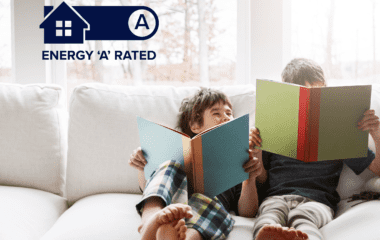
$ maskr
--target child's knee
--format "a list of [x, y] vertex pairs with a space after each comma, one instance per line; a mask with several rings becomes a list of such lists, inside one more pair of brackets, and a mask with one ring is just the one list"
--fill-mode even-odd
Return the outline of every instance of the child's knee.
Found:
[[182, 169], [183, 171], [183, 168], [181, 162], [177, 160], [168, 160], [164, 162], [159, 166], [159, 169], [171, 167], [170, 168]]

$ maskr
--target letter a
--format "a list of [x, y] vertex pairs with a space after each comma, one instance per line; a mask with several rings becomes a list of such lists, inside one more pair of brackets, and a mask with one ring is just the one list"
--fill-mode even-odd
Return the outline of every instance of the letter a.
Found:
[[[140, 14], [140, 15], [135, 28], [136, 29], [141, 26], [145, 26], [147, 30], [148, 28], [149, 30], [149, 27], [145, 18], [144, 14]], [[142, 19], [144, 23], [145, 24], [140, 24], [140, 20]]]

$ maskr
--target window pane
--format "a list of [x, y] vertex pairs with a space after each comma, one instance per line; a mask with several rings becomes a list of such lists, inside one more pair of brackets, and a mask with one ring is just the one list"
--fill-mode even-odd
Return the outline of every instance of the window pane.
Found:
[[56, 30], [56, 36], [63, 36], [62, 31], [63, 30]]
[[12, 82], [12, 68], [11, 45], [11, 10], [10, 0], [0, 0], [0, 36], [1, 34], [0, 41], [0, 82], [8, 82], [8, 83]]
[[[181, 0], [152, 1], [134, 0], [123, 0], [119, 1], [105, 0], [72, 0], [66, 2], [72, 6], [78, 6], [82, 5], [89, 6], [102, 5], [106, 6], [115, 5], [134, 6], [138, 5], [151, 7], [159, 17], [159, 28], [156, 34], [148, 40], [142, 41], [87, 41], [83, 44], [77, 44], [67, 45], [67, 50], [95, 51], [90, 60], [71, 60], [67, 62], [68, 77], [68, 92], [81, 83], [97, 81], [109, 84], [130, 85], [142, 84], [155, 85], [161, 85], [166, 84], [178, 86], [183, 85], [200, 85], [199, 56], [199, 35], [198, 30], [199, 26], [197, 1]], [[205, 39], [208, 47], [208, 61], [204, 63], [208, 65], [209, 85], [233, 84], [235, 77], [236, 55], [236, 17], [237, 1], [222, 0], [205, 0], [205, 24], [209, 30]], [[102, 50], [114, 52], [122, 51], [123, 58], [128, 50], [133, 59], [133, 51], [143, 50], [156, 52], [156, 58], [152, 60], [140, 61], [127, 59], [123, 60], [99, 60], [97, 52]], [[152, 20], [148, 18], [148, 23]]]
[[292, 0], [292, 57], [303, 57], [310, 58], [318, 62], [323, 68], [329, 85], [340, 85], [380, 83], [380, 2], [375, 0], [352, 1], [340, 0], [311, 0], [307, 1], [299, 0]]

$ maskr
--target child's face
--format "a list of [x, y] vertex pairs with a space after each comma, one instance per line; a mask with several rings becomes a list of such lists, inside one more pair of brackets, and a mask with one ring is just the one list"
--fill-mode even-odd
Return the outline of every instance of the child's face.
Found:
[[203, 125], [201, 126], [200, 127], [198, 123], [193, 123], [191, 126], [191, 130], [195, 133], [197, 134], [202, 132], [217, 125], [227, 122], [234, 119], [232, 110], [227, 104], [223, 104], [223, 102], [220, 102], [215, 104], [211, 107], [206, 109], [203, 114]]

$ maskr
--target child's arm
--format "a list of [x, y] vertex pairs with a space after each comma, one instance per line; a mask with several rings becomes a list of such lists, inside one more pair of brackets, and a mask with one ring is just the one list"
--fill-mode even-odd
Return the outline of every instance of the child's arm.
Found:
[[266, 182], [267, 178], [267, 172], [263, 166], [262, 157], [262, 151], [258, 149], [255, 149], [255, 146], [260, 146], [261, 140], [258, 129], [252, 128], [250, 131], [249, 141], [250, 151], [249, 149], [250, 157], [250, 161], [243, 165], [246, 172], [249, 172], [249, 179], [243, 182], [241, 195], [238, 204], [238, 210], [240, 216], [249, 217], [253, 217], [256, 215], [258, 208], [258, 198], [256, 182], [262, 184]]
[[147, 162], [142, 152], [141, 147], [140, 147], [136, 149], [135, 149], [133, 153], [131, 155], [129, 161], [129, 165], [133, 167], [139, 171], [138, 174], [138, 179], [139, 185], [141, 190], [144, 190], [146, 183], [145, 177], [144, 174], [144, 168], [147, 163]]
[[[258, 129], [256, 128], [252, 128], [250, 129], [249, 142], [249, 146], [251, 151], [253, 151], [254, 155], [254, 157], [258, 158], [261, 162], [262, 164], [262, 150], [258, 149], [255, 148], [255, 146], [261, 147], [261, 143], [262, 141], [259, 134], [260, 134]], [[266, 172], [265, 168], [259, 176], [257, 176], [257, 182], [261, 184], [265, 183], [267, 179], [267, 170]]]
[[243, 165], [245, 172], [249, 172], [249, 178], [242, 183], [242, 190], [241, 195], [239, 199], [238, 206], [238, 211], [240, 216], [247, 217], [253, 217], [256, 215], [258, 208], [258, 197], [256, 184], [256, 180], [259, 175], [264, 171], [265, 171], [263, 167], [262, 161], [257, 158], [253, 156], [255, 154], [250, 150], [250, 160]]
[[379, 117], [376, 115], [374, 110], [367, 110], [364, 114], [364, 116], [362, 120], [358, 123], [358, 128], [364, 131], [369, 130], [369, 132], [374, 140], [376, 148], [376, 156], [368, 168], [374, 173], [379, 176], [380, 176], [380, 124]]

